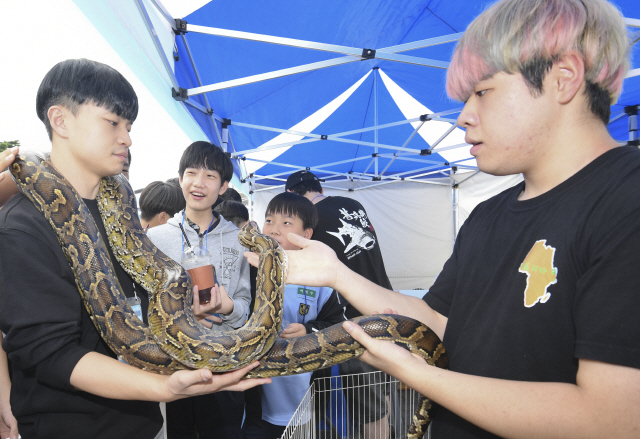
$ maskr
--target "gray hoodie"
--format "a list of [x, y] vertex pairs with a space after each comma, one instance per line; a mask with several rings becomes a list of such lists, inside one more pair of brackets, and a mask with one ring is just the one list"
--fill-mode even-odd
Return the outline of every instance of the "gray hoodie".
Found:
[[[240, 244], [238, 240], [239, 229], [220, 215], [218, 225], [207, 235], [207, 239], [200, 239], [196, 231], [185, 220], [183, 224], [189, 241], [193, 245], [199, 245], [206, 246], [216, 270], [216, 276], [219, 284], [224, 286], [227, 293], [234, 303], [234, 309], [229, 316], [220, 315], [223, 323], [214, 323], [213, 328], [219, 328], [219, 330], [231, 330], [241, 327], [248, 317], [249, 307], [251, 298], [250, 291], [249, 265], [243, 254], [247, 249]], [[183, 252], [183, 239], [180, 225], [183, 220], [184, 211], [180, 211], [164, 225], [150, 228], [147, 233], [148, 237], [163, 253], [180, 263]]]

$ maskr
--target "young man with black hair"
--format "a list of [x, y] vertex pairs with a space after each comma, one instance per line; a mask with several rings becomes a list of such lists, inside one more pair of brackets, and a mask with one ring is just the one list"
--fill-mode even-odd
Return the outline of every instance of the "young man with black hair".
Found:
[[150, 228], [164, 224], [177, 213], [185, 208], [185, 201], [180, 186], [172, 183], [158, 181], [154, 181], [145, 187], [140, 195], [139, 202], [141, 226], [146, 230]]
[[[223, 375], [213, 375], [210, 370], [178, 371], [171, 375], [158, 375], [140, 370], [117, 360], [115, 354], [101, 338], [83, 304], [72, 270], [49, 223], [25, 196], [17, 194], [0, 211], [0, 328], [6, 335], [3, 346], [13, 366], [11, 407], [18, 422], [21, 435], [26, 438], [156, 438], [162, 435], [162, 417], [158, 403], [223, 389], [243, 390], [262, 381], [238, 381], [250, 368]], [[96, 199], [102, 177], [121, 173], [131, 142], [129, 132], [139, 110], [136, 94], [123, 76], [109, 66], [82, 59], [60, 62], [47, 73], [38, 90], [36, 108], [38, 116], [44, 123], [52, 143], [50, 162], [68, 181], [83, 199], [106, 242], [106, 233], [98, 211]], [[133, 282], [112, 256], [113, 267], [127, 298], [144, 289]], [[137, 294], [146, 318], [148, 305], [146, 294]]]
[[390, 309], [423, 322], [440, 336], [448, 353], [450, 371], [433, 367], [392, 343], [370, 339], [357, 325], [346, 323], [344, 328], [367, 349], [361, 359], [393, 375], [440, 406], [431, 425], [431, 438], [637, 438], [640, 431], [640, 278], [636, 272], [640, 261], [640, 152], [637, 147], [618, 145], [607, 130], [611, 106], [619, 96], [629, 64], [630, 45], [625, 23], [619, 11], [607, 0], [503, 0], [496, 2], [471, 23], [457, 45], [447, 73], [447, 94], [465, 103], [458, 119], [480, 170], [495, 175], [522, 174], [525, 181], [478, 205], [461, 228], [452, 255], [423, 300], [386, 290], [349, 271], [325, 245], [290, 236], [303, 250], [289, 253], [288, 282], [333, 286], [363, 313]]
[[228, 221], [229, 221], [239, 228], [243, 227], [249, 220], [249, 213], [247, 207], [243, 203], [229, 199], [222, 202], [214, 207], [214, 210], [224, 217]]
[[[197, 141], [186, 148], [180, 160], [178, 172], [182, 193], [186, 203], [185, 209], [177, 213], [165, 224], [148, 230], [148, 236], [157, 247], [168, 256], [179, 262], [189, 244], [206, 249], [215, 268], [219, 288], [212, 288], [212, 300], [208, 305], [200, 304], [198, 298], [194, 295], [196, 314], [210, 313], [202, 323], [216, 331], [231, 330], [241, 327], [248, 317], [250, 298], [249, 263], [241, 256], [246, 249], [238, 242], [238, 228], [211, 209], [217, 200], [226, 190], [233, 174], [232, 163], [221, 148], [209, 142]], [[243, 395], [238, 392], [221, 392], [211, 395], [205, 395], [167, 404], [167, 427], [169, 439], [193, 437], [223, 439], [237, 439], [242, 424], [244, 401]]]
[[[314, 204], [318, 213], [318, 223], [314, 230], [312, 239], [322, 242], [333, 249], [342, 263], [355, 272], [383, 288], [393, 289], [388, 278], [375, 229], [363, 206], [357, 200], [339, 196], [325, 196], [319, 177], [307, 170], [302, 170], [289, 175], [284, 190], [304, 196]], [[364, 375], [359, 383], [351, 382], [349, 377], [345, 379], [345, 394], [349, 408], [354, 408], [352, 418], [361, 424], [360, 429], [364, 437], [379, 438], [389, 438], [388, 413], [386, 407], [385, 387], [379, 383], [377, 374]], [[340, 375], [352, 375], [373, 372], [378, 370], [357, 359], [339, 364]], [[345, 299], [341, 298], [346, 308], [345, 314], [348, 319], [363, 315]]]

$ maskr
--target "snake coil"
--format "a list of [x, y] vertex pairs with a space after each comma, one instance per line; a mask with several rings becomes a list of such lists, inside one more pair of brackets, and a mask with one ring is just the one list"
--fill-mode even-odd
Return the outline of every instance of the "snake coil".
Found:
[[[219, 372], [238, 369], [258, 359], [261, 364], [249, 373], [247, 377], [273, 377], [309, 372], [334, 365], [359, 356], [365, 351], [339, 324], [296, 339], [278, 339], [277, 334], [282, 318], [284, 289], [287, 263], [286, 254], [272, 238], [260, 234], [255, 223], [250, 223], [239, 232], [239, 239], [243, 245], [260, 255], [254, 312], [243, 327], [233, 331], [212, 332], [198, 323], [190, 310], [193, 296], [191, 279], [183, 268], [160, 251], [149, 240], [139, 224], [134, 193], [123, 176], [106, 177], [101, 182], [97, 202], [113, 254], [126, 272], [150, 294], [149, 327], [134, 315], [115, 275], [106, 245], [86, 205], [71, 185], [53, 166], [47, 158], [36, 153], [22, 152], [11, 166], [12, 176], [19, 189], [45, 217], [51, 226], [73, 270], [76, 283], [86, 309], [98, 331], [111, 349], [133, 366], [156, 373], [169, 374], [177, 370], [204, 367]], [[433, 331], [421, 323], [407, 317], [395, 315], [374, 315], [352, 319], [372, 337], [393, 342], [421, 356], [431, 365], [447, 369], [448, 361], [442, 342]], [[430, 420], [429, 413], [431, 402], [422, 395], [407, 437], [412, 439], [422, 437]]]

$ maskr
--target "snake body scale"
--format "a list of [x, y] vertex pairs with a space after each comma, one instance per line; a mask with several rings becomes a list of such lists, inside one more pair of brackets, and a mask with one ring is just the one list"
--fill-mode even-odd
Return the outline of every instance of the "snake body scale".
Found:
[[[107, 177], [102, 180], [97, 200], [113, 254], [126, 272], [150, 293], [149, 327], [138, 319], [130, 308], [113, 270], [107, 248], [89, 211], [82, 199], [64, 177], [60, 175], [46, 158], [36, 153], [21, 153], [11, 166], [11, 173], [21, 192], [30, 199], [51, 225], [72, 268], [82, 300], [95, 326], [110, 348], [133, 366], [156, 373], [169, 374], [177, 370], [204, 367], [219, 372], [238, 369], [258, 359], [261, 364], [249, 373], [247, 377], [274, 377], [307, 372], [334, 365], [361, 355], [365, 350], [339, 324], [318, 332], [294, 339], [278, 339], [277, 332], [283, 313], [283, 292], [286, 275], [286, 254], [271, 237], [259, 234], [256, 224], [245, 226], [238, 236], [242, 244], [260, 255], [254, 312], [244, 326], [235, 331], [213, 332], [199, 324], [189, 309], [193, 296], [191, 279], [181, 266], [158, 250], [147, 238], [139, 223], [133, 192], [123, 176]], [[424, 358], [429, 364], [443, 368], [448, 368], [447, 355], [439, 338], [430, 328], [410, 318], [396, 315], [375, 315], [352, 319], [372, 337], [393, 342]], [[421, 438], [429, 422], [430, 401], [422, 395], [407, 438]]]

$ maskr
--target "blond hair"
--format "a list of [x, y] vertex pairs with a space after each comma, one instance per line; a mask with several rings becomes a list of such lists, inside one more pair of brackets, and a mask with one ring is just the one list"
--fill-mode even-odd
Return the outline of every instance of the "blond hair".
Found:
[[494, 4], [471, 23], [455, 49], [447, 76], [447, 93], [456, 100], [467, 101], [477, 83], [499, 72], [522, 74], [534, 96], [542, 93], [542, 81], [556, 60], [569, 51], [575, 51], [581, 55], [584, 61], [589, 109], [607, 124], [611, 107], [621, 93], [623, 80], [629, 68], [630, 45], [622, 15], [615, 6], [605, 0], [502, 0]]

